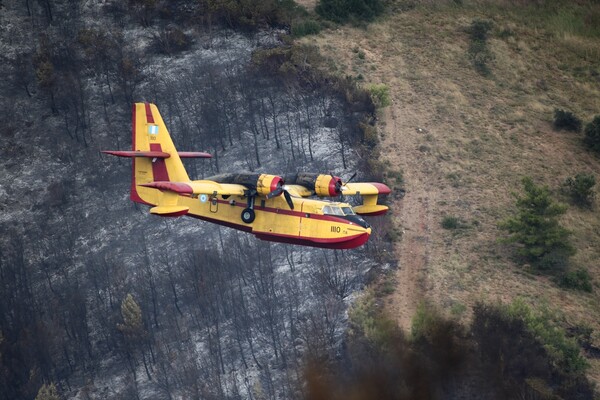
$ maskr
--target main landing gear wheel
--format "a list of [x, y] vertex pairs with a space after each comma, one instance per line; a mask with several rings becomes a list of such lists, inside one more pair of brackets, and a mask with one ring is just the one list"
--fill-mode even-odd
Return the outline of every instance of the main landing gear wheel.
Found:
[[248, 224], [253, 222], [255, 218], [255, 213], [253, 209], [247, 208], [242, 211], [241, 218], [243, 222]]

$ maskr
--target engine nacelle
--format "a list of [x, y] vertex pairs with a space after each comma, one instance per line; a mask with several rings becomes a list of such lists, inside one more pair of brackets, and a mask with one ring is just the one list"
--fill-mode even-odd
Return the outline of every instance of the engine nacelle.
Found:
[[259, 194], [265, 196], [272, 192], [278, 188], [284, 185], [284, 181], [282, 177], [274, 175], [262, 174], [260, 174], [256, 183], [256, 189]]
[[314, 185], [315, 195], [322, 197], [333, 197], [337, 196], [341, 194], [340, 188], [342, 184], [341, 178], [334, 176], [322, 174], [317, 176]]
[[288, 184], [294, 184], [301, 185], [310, 190], [314, 191], [317, 196], [324, 197], [334, 197], [341, 194], [340, 188], [342, 184], [342, 181], [340, 177], [325, 174], [307, 173], [300, 173], [285, 177], [285, 179]]

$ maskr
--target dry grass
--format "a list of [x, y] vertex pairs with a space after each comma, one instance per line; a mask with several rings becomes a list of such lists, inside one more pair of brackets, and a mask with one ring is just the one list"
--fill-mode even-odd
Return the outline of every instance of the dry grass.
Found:
[[[365, 84], [384, 83], [389, 86], [392, 105], [381, 112], [382, 149], [393, 170], [403, 170], [407, 196], [394, 204], [394, 219], [406, 233], [397, 247], [400, 268], [395, 278], [399, 286], [388, 299], [388, 310], [405, 328], [420, 297], [430, 298], [449, 312], [479, 300], [510, 301], [520, 295], [534, 306], [543, 300], [563, 313], [565, 325], [588, 324], [594, 328], [595, 345], [600, 346], [600, 288], [597, 283], [593, 294], [564, 291], [548, 278], [527, 273], [510, 259], [510, 248], [498, 244], [497, 222], [509, 214], [514, 202], [510, 192], [520, 190], [520, 178], [529, 174], [535, 181], [557, 189], [567, 176], [586, 171], [600, 177], [600, 159], [582, 148], [581, 135], [553, 131], [551, 124], [554, 107], [569, 109], [586, 122], [600, 112], [600, 86], [597, 71], [600, 60], [600, 41], [569, 35], [552, 35], [542, 29], [524, 24], [520, 17], [509, 17], [504, 14], [484, 14], [479, 8], [423, 7], [393, 14], [365, 29], [344, 26], [307, 39], [335, 60], [335, 73], [363, 77]], [[588, 268], [596, 283], [600, 282], [600, 214], [572, 207], [562, 221], [571, 230], [578, 252], [572, 263]], [[488, 43], [495, 59], [490, 63], [491, 76], [485, 77], [477, 73], [468, 59], [469, 37], [465, 30], [475, 17], [493, 20], [494, 28]], [[468, 225], [458, 233], [442, 229], [439, 223], [445, 215], [457, 216]], [[590, 376], [600, 384], [600, 362], [593, 361]], [[357, 48], [365, 57], [358, 57]]]

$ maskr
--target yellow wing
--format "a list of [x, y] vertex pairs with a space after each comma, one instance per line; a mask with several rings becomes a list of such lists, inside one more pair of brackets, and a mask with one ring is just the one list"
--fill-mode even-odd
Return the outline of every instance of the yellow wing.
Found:
[[295, 185], [284, 185], [284, 189], [288, 191], [292, 196], [299, 197], [309, 197], [313, 195], [315, 193], [310, 190], [305, 187], [306, 186], [299, 185], [293, 184]]
[[390, 188], [386, 185], [381, 183], [373, 182], [359, 182], [355, 183], [348, 183], [342, 186], [341, 189], [343, 195], [364, 195], [362, 196], [369, 195], [388, 194], [391, 192]]

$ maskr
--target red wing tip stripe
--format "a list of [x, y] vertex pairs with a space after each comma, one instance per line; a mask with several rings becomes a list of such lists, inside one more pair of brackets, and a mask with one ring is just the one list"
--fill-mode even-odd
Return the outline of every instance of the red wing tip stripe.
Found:
[[208, 153], [204, 152], [178, 152], [179, 157], [182, 158], [212, 158], [212, 155]]
[[192, 187], [184, 183], [178, 182], [149, 182], [151, 183], [141, 184], [139, 186], [154, 188], [162, 190], [166, 190], [171, 191], [182, 194], [193, 194], [193, 190]]
[[372, 185], [376, 187], [379, 193], [385, 195], [391, 193], [391, 189], [386, 185], [382, 183], [374, 182], [368, 182]]
[[128, 157], [130, 158], [135, 157], [158, 158], [169, 158], [170, 154], [165, 152], [157, 151], [101, 151], [102, 153], [116, 156], [121, 157]]

